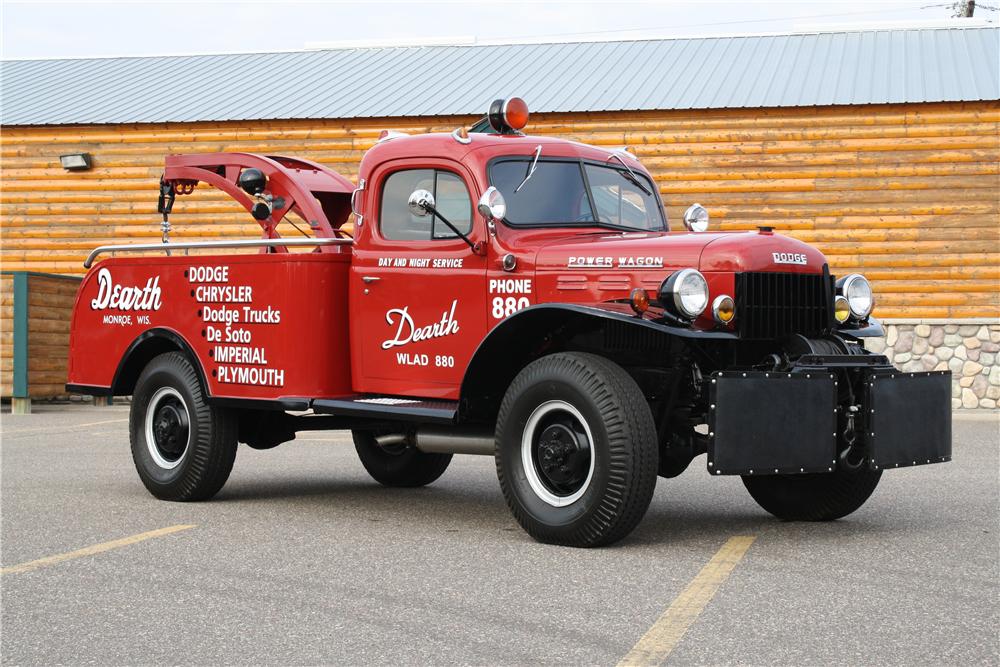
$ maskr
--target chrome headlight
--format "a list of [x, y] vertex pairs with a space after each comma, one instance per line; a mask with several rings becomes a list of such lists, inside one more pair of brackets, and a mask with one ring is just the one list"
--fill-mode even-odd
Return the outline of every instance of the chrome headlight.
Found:
[[709, 293], [707, 282], [703, 275], [697, 270], [689, 268], [675, 272], [660, 285], [659, 297], [662, 305], [675, 314], [688, 319], [694, 319], [702, 313], [708, 305]]
[[838, 281], [838, 290], [847, 300], [852, 316], [859, 320], [866, 318], [872, 311], [874, 304], [873, 293], [869, 282], [861, 274], [851, 274]]

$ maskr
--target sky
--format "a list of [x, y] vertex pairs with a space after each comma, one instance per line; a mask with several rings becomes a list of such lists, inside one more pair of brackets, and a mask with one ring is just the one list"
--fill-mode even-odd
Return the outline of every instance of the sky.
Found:
[[[494, 0], [487, 2], [392, 2], [377, 0], [362, 2], [311, 1], [307, 2], [186, 1], [51, 2], [47, 0], [0, 0], [0, 58], [59, 58], [295, 50], [307, 48], [442, 43], [476, 43], [596, 40], [789, 32], [946, 22], [951, 18], [953, 0], [869, 0], [865, 1], [799, 0], [769, 2], [718, 0], [689, 0], [632, 2], [615, 0], [577, 0], [573, 2]], [[980, 2], [972, 23], [996, 22], [998, 16], [988, 2]]]

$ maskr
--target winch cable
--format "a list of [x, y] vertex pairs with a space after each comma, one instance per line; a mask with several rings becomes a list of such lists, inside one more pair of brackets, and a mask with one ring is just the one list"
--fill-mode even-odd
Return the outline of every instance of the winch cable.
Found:
[[284, 220], [302, 234], [305, 238], [312, 238], [290, 219], [286, 217]]
[[[165, 244], [169, 243], [169, 235], [171, 230], [171, 226], [169, 220], [169, 216], [176, 198], [176, 190], [172, 181], [167, 181], [161, 174], [159, 193], [157, 207], [157, 212], [162, 213], [161, 230], [161, 241]], [[167, 256], [171, 252], [167, 250]]]

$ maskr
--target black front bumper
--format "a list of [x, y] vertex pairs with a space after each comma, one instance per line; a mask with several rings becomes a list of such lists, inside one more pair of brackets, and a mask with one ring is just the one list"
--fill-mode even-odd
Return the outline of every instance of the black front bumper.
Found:
[[714, 373], [709, 382], [709, 420], [708, 469], [711, 474], [723, 475], [792, 474], [834, 471], [848, 447], [855, 453], [850, 460], [860, 460], [858, 453], [863, 453], [863, 465], [883, 469], [942, 462], [951, 459], [951, 374], [947, 371], [908, 373], [884, 368], [862, 368], [851, 392], [860, 407], [852, 420], [852, 432], [844, 432], [844, 414], [851, 406], [839, 403], [845, 393], [840, 384], [851, 380], [838, 368], [812, 368], [794, 372], [730, 371]]

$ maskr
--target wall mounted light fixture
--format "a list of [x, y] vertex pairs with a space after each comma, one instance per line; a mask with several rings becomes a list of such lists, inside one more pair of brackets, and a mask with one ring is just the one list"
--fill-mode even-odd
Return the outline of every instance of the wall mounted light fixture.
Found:
[[78, 153], [74, 154], [61, 155], [59, 159], [63, 168], [70, 171], [80, 171], [92, 169], [92, 159], [90, 153]]

